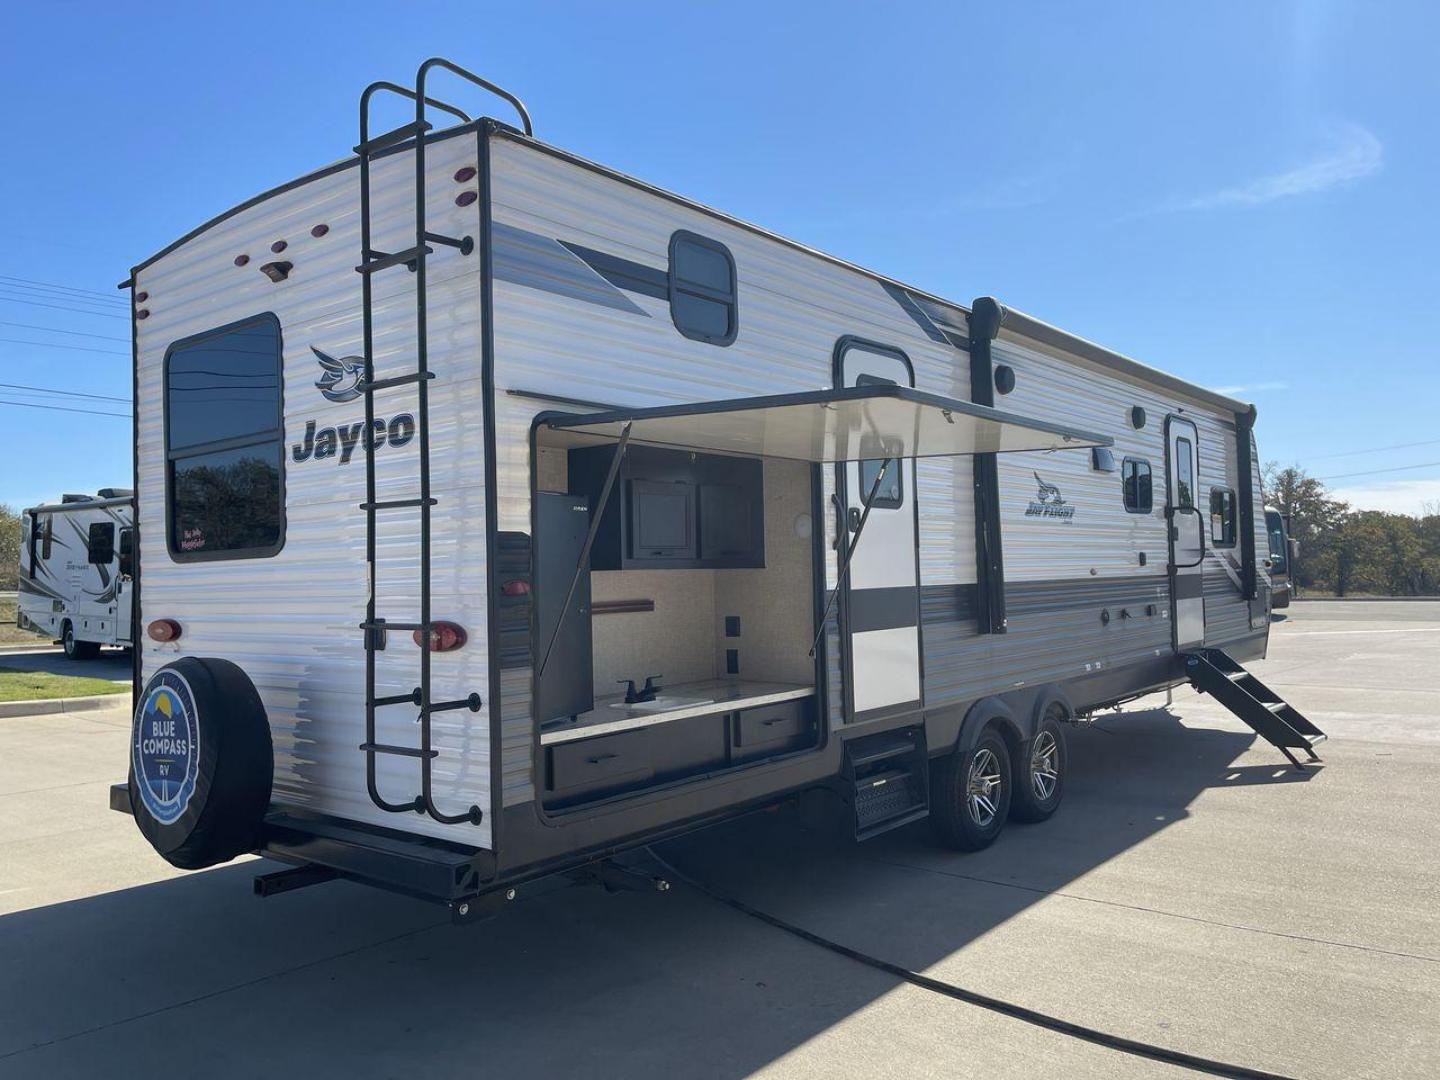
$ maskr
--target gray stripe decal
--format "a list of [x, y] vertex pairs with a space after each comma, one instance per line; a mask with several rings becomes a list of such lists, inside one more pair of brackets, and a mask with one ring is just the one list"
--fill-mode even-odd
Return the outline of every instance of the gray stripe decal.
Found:
[[918, 606], [918, 588], [912, 586], [850, 590], [847, 599], [847, 629], [852, 634], [917, 625], [919, 617]]
[[938, 306], [912, 294], [907, 290], [888, 282], [881, 282], [886, 291], [924, 332], [930, 340], [968, 351], [969, 342], [962, 328], [954, 322], [951, 316]]
[[669, 301], [669, 275], [665, 270], [654, 268], [566, 241], [558, 241], [614, 286], [662, 300]]
[[603, 276], [560, 241], [509, 225], [494, 223], [492, 227], [493, 261], [495, 277], [522, 286], [645, 317], [650, 317]]

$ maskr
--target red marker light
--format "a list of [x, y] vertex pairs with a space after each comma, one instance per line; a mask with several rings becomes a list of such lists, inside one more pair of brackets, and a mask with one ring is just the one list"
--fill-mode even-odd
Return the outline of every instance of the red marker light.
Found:
[[[433, 652], [445, 652], [457, 650], [466, 643], [467, 636], [463, 627], [451, 622], [438, 621], [431, 623], [428, 648]], [[417, 646], [424, 646], [421, 631], [417, 630], [411, 634]]]
[[149, 623], [147, 627], [147, 635], [156, 642], [167, 642], [177, 640], [181, 635], [182, 631], [179, 623], [171, 619], [158, 619]]
[[474, 191], [467, 190], [460, 193], [454, 200], [456, 205], [463, 207], [473, 204], [478, 198], [478, 194]]
[[142, 320], [148, 318], [150, 314], [149, 309], [141, 308], [136, 313], [136, 317]]
[[277, 254], [283, 252], [288, 246], [286, 240], [278, 240], [269, 247], [272, 252]]
[[473, 166], [465, 166], [456, 171], [454, 175], [454, 180], [459, 183], [464, 183], [474, 178], [477, 174], [477, 169]]
[[312, 237], [319, 238], [327, 234], [329, 230], [329, 225], [321, 223], [315, 226], [310, 230]]
[[148, 292], [141, 292], [136, 295], [135, 300], [138, 302], [142, 303], [148, 300], [149, 296]]
[[250, 260], [249, 254], [240, 254], [235, 257], [233, 261], [235, 266], [240, 267], [247, 265]]

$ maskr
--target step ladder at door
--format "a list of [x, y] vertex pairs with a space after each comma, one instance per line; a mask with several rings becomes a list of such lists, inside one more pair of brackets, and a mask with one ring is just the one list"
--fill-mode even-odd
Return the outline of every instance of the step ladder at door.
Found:
[[1319, 761], [1313, 746], [1325, 740], [1326, 735], [1306, 717], [1226, 653], [1218, 649], [1202, 649], [1185, 655], [1187, 677], [1197, 690], [1209, 694], [1283, 753], [1298, 770], [1305, 767], [1292, 751], [1305, 750], [1309, 761]]
[[[427, 231], [425, 199], [425, 134], [433, 126], [423, 117], [427, 106], [439, 108], [465, 121], [469, 118], [460, 110], [424, 96], [423, 86], [428, 64], [421, 67], [414, 92], [392, 83], [374, 83], [361, 95], [360, 138], [355, 150], [359, 158], [361, 261], [354, 269], [361, 275], [364, 376], [359, 386], [365, 401], [365, 431], [375, 430], [375, 394], [398, 387], [415, 386], [418, 493], [401, 498], [377, 499], [375, 462], [376, 440], [363, 439], [366, 474], [366, 500], [359, 505], [365, 514], [369, 592], [363, 629], [365, 656], [365, 739], [358, 747], [365, 755], [368, 794], [375, 805], [389, 813], [418, 812], [444, 824], [481, 823], [483, 812], [475, 804], [457, 814], [444, 813], [435, 806], [432, 763], [440, 754], [433, 746], [431, 717], [436, 713], [460, 709], [479, 710], [483, 704], [477, 692], [449, 702], [432, 700], [430, 640], [436, 625], [432, 619], [431, 566], [432, 511], [439, 501], [431, 495], [428, 386], [437, 376], [427, 367], [427, 260], [439, 245], [455, 249], [463, 258], [474, 251], [474, 238], [444, 236]], [[419, 616], [409, 621], [390, 620], [377, 616], [377, 517], [381, 510], [417, 510], [419, 557]], [[377, 378], [374, 365], [374, 312], [372, 280], [377, 273], [404, 267], [415, 276], [416, 306], [415, 371]], [[414, 159], [414, 246], [398, 252], [381, 252], [372, 247], [370, 172], [373, 157], [408, 147]], [[419, 644], [419, 683], [410, 693], [376, 696], [377, 653], [386, 647], [389, 631], [413, 632]], [[377, 776], [377, 754], [419, 761], [419, 793], [407, 801], [393, 802], [380, 794]], [[380, 92], [398, 95], [415, 103], [415, 121], [373, 138], [368, 134], [371, 97]], [[418, 712], [418, 746], [384, 743], [376, 740], [377, 709], [407, 705]]]

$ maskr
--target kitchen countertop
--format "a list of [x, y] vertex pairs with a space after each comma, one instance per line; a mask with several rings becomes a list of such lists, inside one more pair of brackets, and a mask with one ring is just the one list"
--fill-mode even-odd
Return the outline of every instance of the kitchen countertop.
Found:
[[571, 720], [554, 720], [541, 726], [541, 745], [566, 742], [698, 716], [755, 707], [814, 696], [814, 686], [733, 679], [716, 679], [661, 687], [655, 701], [626, 705], [622, 694], [597, 698], [593, 709]]

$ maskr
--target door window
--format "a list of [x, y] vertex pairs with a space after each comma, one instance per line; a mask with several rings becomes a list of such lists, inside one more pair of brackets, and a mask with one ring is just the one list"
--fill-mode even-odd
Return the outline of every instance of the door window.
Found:
[[1193, 479], [1195, 474], [1193, 446], [1189, 438], [1179, 437], [1176, 441], [1176, 506], [1186, 508], [1194, 507]]
[[1211, 540], [1215, 547], [1234, 547], [1236, 542], [1236, 496], [1233, 490], [1222, 488], [1212, 488], [1210, 494]]

